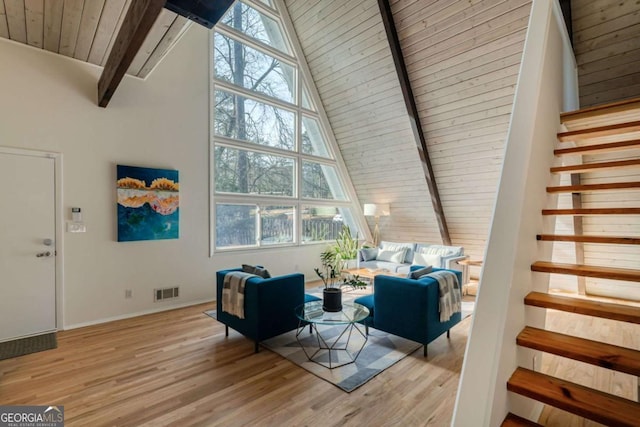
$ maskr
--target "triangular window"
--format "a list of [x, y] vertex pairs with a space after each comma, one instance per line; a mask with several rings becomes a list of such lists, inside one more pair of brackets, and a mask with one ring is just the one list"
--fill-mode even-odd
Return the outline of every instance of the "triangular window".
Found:
[[351, 186], [345, 185], [349, 176], [338, 167], [339, 154], [319, 101], [309, 89], [312, 82], [301, 52], [296, 52], [295, 33], [289, 33], [274, 0], [244, 0], [235, 2], [213, 32], [212, 100], [213, 186], [213, 211], [212, 224], [215, 230], [213, 250], [297, 245], [334, 239], [344, 223], [350, 227], [353, 235], [362, 234], [356, 219]]

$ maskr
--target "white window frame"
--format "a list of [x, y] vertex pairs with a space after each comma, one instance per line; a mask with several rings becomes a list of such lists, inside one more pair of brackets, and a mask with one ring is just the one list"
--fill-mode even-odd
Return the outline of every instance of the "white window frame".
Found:
[[[353, 216], [349, 220], [363, 240], [372, 240], [353, 186], [331, 130], [328, 119], [324, 111], [308, 67], [303, 55], [284, 2], [280, 0], [272, 0], [278, 10], [274, 10], [257, 0], [241, 0], [246, 4], [273, 19], [280, 22], [287, 36], [286, 38], [293, 56], [246, 36], [241, 32], [222, 24], [215, 27], [209, 38], [210, 68], [209, 76], [210, 112], [210, 154], [209, 158], [210, 182], [210, 257], [219, 252], [246, 251], [269, 249], [277, 247], [325, 244], [329, 241], [302, 242], [302, 211], [305, 206], [325, 206], [347, 209]], [[219, 89], [296, 113], [294, 151], [281, 149], [246, 141], [237, 140], [216, 135], [214, 130], [215, 116], [215, 90]], [[215, 193], [215, 149], [216, 145], [280, 156], [294, 159], [294, 196], [279, 197], [281, 196], [226, 193]], [[215, 50], [214, 37], [215, 32], [219, 33], [275, 58], [293, 67], [295, 71], [295, 103], [290, 103], [259, 92], [252, 92], [246, 89], [215, 78]], [[216, 221], [216, 207], [217, 203], [224, 204], [251, 205], [260, 208], [266, 205], [280, 205], [294, 206], [294, 238], [292, 243], [260, 245], [261, 236], [260, 209], [257, 216], [256, 244], [248, 246], [217, 248], [215, 239]], [[343, 191], [347, 200], [302, 198], [302, 164], [303, 160], [334, 166]], [[303, 153], [301, 143], [302, 119], [304, 115], [317, 121], [329, 154], [330, 158]], [[310, 103], [317, 111], [302, 107], [302, 95], [305, 85]]]

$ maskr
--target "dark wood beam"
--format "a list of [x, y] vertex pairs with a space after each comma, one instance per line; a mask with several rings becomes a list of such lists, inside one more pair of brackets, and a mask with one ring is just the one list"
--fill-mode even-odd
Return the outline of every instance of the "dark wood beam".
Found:
[[125, 17], [98, 83], [98, 103], [100, 107], [106, 107], [137, 53], [154, 23], [164, 6], [166, 0], [133, 0]]
[[445, 245], [451, 245], [451, 241], [439, 193], [437, 187], [435, 177], [428, 153], [427, 142], [420, 121], [418, 111], [401, 48], [389, 2], [388, 0], [378, 0], [379, 7], [399, 80], [415, 140], [425, 175], [431, 198], [432, 205], [436, 216], [442, 240]]

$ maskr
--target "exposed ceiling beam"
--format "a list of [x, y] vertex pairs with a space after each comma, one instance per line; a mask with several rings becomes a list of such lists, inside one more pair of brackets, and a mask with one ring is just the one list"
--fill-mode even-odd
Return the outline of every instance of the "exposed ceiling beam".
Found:
[[166, 0], [134, 0], [131, 4], [123, 22], [98, 83], [98, 103], [100, 107], [106, 107], [154, 23], [164, 6]]
[[451, 245], [451, 241], [439, 193], [437, 187], [435, 177], [428, 153], [427, 142], [420, 121], [418, 111], [407, 71], [392, 14], [389, 2], [388, 0], [378, 0], [379, 7], [399, 80], [412, 129], [415, 141], [420, 157], [431, 198], [432, 205], [436, 216], [443, 244], [447, 245]]

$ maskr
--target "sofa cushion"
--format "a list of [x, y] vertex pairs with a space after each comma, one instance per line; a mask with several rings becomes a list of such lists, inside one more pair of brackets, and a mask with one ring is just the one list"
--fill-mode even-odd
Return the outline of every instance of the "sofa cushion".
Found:
[[407, 277], [411, 279], [417, 279], [423, 276], [424, 275], [431, 273], [433, 269], [431, 266], [427, 266], [429, 267], [424, 267], [410, 272]]
[[387, 270], [391, 272], [397, 272], [399, 268], [406, 267], [407, 269], [410, 268], [406, 265], [389, 262], [384, 261], [372, 260], [374, 261], [360, 262], [359, 267], [362, 268], [377, 270]]
[[415, 252], [413, 260], [413, 264], [431, 266], [441, 267], [441, 255], [435, 254], [426, 254]]
[[378, 248], [363, 248], [361, 249], [362, 259], [364, 261], [368, 261], [375, 260], [378, 253]]
[[386, 261], [400, 264], [403, 263], [406, 255], [407, 249], [406, 247], [400, 247], [396, 248], [384, 247], [379, 250], [375, 260], [382, 261]]
[[380, 244], [380, 249], [389, 250], [398, 250], [402, 248], [407, 248], [404, 260], [398, 262], [403, 263], [410, 263], [412, 262], [415, 245], [414, 243], [401, 243], [382, 241]]

